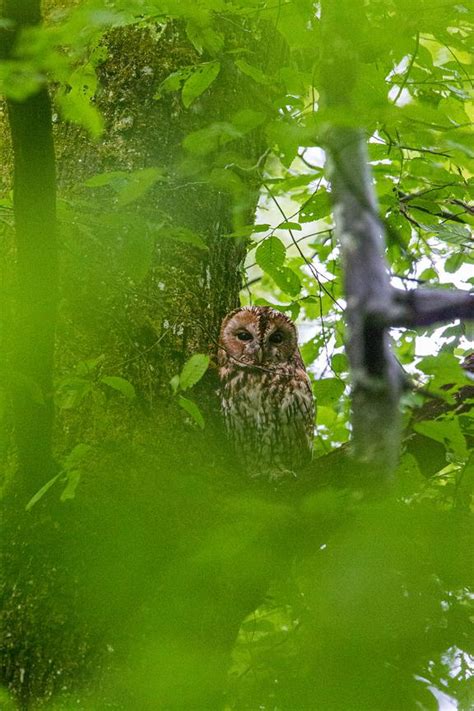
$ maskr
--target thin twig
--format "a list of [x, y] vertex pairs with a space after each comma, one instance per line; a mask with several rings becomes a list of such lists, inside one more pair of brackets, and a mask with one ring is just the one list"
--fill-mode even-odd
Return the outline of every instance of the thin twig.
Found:
[[401, 95], [405, 87], [416, 58], [418, 51], [419, 47], [419, 43], [420, 37], [419, 32], [417, 32], [415, 42], [415, 48], [410, 60], [407, 70], [401, 83], [398, 91], [393, 101], [393, 104], [397, 105], [397, 102]]

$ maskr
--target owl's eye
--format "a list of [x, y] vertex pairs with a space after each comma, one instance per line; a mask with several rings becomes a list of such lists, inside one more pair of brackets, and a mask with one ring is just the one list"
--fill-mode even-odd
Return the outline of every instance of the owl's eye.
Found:
[[252, 336], [249, 332], [245, 331], [241, 331], [236, 334], [238, 339], [242, 341], [248, 341], [252, 340], [253, 337]]
[[283, 340], [283, 334], [279, 331], [275, 331], [277, 332], [272, 333], [269, 338], [269, 341], [274, 344], [278, 344], [282, 342]]

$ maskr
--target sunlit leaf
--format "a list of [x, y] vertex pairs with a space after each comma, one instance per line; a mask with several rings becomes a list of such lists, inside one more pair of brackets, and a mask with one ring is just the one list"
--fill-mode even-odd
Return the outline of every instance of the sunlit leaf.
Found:
[[271, 236], [264, 240], [258, 247], [256, 251], [256, 262], [263, 270], [269, 273], [274, 270], [283, 266], [285, 260], [286, 250], [282, 241], [275, 236]]
[[277, 229], [284, 230], [290, 230], [301, 231], [302, 229], [301, 225], [299, 223], [295, 222], [288, 222], [287, 221], [280, 223], [277, 227]]
[[268, 272], [271, 277], [280, 289], [287, 294], [293, 297], [298, 296], [301, 290], [301, 282], [297, 274], [293, 270], [288, 267], [283, 266], [275, 269]]

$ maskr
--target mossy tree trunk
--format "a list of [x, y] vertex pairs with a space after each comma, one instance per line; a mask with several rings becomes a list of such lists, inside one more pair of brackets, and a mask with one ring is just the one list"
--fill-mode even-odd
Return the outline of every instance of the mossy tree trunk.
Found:
[[[74, 188], [77, 196], [83, 180], [104, 171], [135, 170], [152, 167], [162, 170], [167, 180], [158, 183], [130, 210], [148, 225], [166, 222], [155, 242], [151, 268], [147, 276], [134, 285], [138, 295], [128, 307], [138, 330], [138, 348], [149, 346], [169, 329], [170, 331], [141, 363], [141, 377], [146, 377], [146, 366], [153, 365], [153, 381], [160, 386], [165, 385], [190, 354], [214, 348], [222, 317], [238, 303], [246, 239], [229, 237], [237, 228], [253, 223], [260, 185], [260, 171], [245, 168], [257, 163], [265, 149], [262, 137], [257, 131], [232, 144], [232, 156], [243, 165], [228, 167], [214, 162], [215, 153], [192, 155], [184, 149], [182, 143], [186, 136], [217, 122], [229, 121], [236, 112], [254, 106], [255, 100], [249, 89], [249, 79], [238, 74], [232, 62], [223, 62], [220, 75], [210, 88], [188, 108], [184, 108], [179, 91], [155, 99], [157, 88], [170, 73], [209, 59], [198, 55], [179, 24], [170, 24], [159, 34], [148, 29], [130, 28], [114, 31], [108, 39], [108, 58], [97, 68], [100, 79], [97, 103], [105, 118], [106, 132], [98, 142], [91, 141], [84, 133], [59, 125], [57, 135], [59, 182], [63, 189]], [[201, 249], [176, 239], [166, 239], [166, 225], [172, 230], [191, 230], [205, 242], [207, 249]], [[104, 189], [97, 189], [92, 195], [105, 210], [114, 212], [109, 193], [104, 201]], [[117, 229], [117, 237], [126, 241], [130, 225]], [[92, 191], [88, 189], [81, 195], [89, 200]], [[236, 44], [243, 39], [233, 38]]]

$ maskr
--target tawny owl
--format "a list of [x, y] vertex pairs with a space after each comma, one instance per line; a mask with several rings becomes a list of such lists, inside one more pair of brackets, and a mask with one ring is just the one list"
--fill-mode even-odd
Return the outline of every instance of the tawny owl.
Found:
[[220, 333], [218, 359], [222, 409], [226, 425], [237, 457], [251, 476], [263, 476], [275, 479], [291, 472], [295, 473], [311, 459], [314, 430], [314, 406], [311, 385], [298, 348], [296, 326], [287, 316], [269, 307], [251, 306], [237, 309], [228, 314], [223, 321]]

